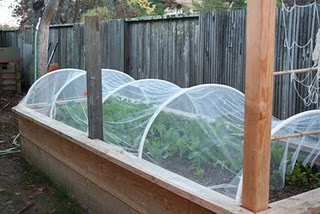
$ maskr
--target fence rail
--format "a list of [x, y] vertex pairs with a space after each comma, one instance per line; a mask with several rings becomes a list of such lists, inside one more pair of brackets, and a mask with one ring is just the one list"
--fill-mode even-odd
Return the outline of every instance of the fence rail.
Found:
[[[203, 13], [197, 16], [190, 16], [175, 18], [165, 18], [129, 19], [113, 20], [101, 22], [102, 67], [121, 70], [137, 79], [148, 78], [155, 78], [164, 79], [175, 83], [182, 87], [187, 87], [204, 83], [216, 83], [228, 85], [244, 91], [246, 10]], [[301, 49], [288, 49], [285, 45], [285, 39], [290, 42], [294, 40], [301, 44], [307, 43], [310, 38], [315, 38], [319, 24], [315, 19], [314, 9], [308, 8], [297, 8], [292, 14], [278, 9], [277, 14], [275, 69], [277, 71], [312, 67], [312, 61], [313, 41], [308, 48]], [[58, 42], [58, 47], [52, 61], [59, 64], [61, 68], [70, 67], [84, 69], [85, 65], [84, 36], [84, 28], [82, 24], [51, 26], [49, 39], [52, 49]], [[317, 103], [306, 107], [294, 90], [294, 83], [290, 75], [276, 75], [274, 83], [274, 115], [279, 118], [286, 118], [296, 113], [311, 109], [317, 108]], [[32, 83], [33, 75], [32, 60], [33, 32], [31, 28], [19, 31], [0, 32], [0, 47], [20, 47], [23, 60], [22, 71], [23, 87], [28, 88]], [[300, 85], [295, 85], [302, 95], [308, 94], [308, 89]], [[313, 74], [304, 73], [297, 76], [302, 79], [307, 75]]]

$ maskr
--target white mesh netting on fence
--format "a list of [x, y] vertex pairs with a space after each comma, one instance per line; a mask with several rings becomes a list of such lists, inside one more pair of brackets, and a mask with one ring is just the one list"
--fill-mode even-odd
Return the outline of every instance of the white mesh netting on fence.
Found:
[[[230, 197], [230, 201], [239, 203], [241, 198], [244, 120], [244, 93], [228, 86], [216, 84], [210, 84], [200, 85], [188, 88], [182, 88], [172, 83], [162, 80], [153, 79], [135, 80], [122, 72], [108, 69], [102, 69], [103, 119], [104, 141], [121, 147], [131, 154], [154, 163], [162, 167]], [[86, 74], [84, 70], [70, 69], [62, 69], [45, 75], [35, 82], [20, 104], [86, 133], [88, 129]], [[285, 175], [292, 172], [294, 164], [298, 161], [304, 164], [315, 164], [320, 153], [320, 140], [319, 136], [320, 124], [320, 110], [313, 110], [298, 114], [283, 121], [273, 118], [272, 126], [271, 171], [270, 181], [271, 188], [282, 188], [285, 183]]]

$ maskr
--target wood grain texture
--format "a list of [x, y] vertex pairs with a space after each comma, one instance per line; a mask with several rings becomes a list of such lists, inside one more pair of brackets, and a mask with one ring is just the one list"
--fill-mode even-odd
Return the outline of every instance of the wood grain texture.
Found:
[[29, 163], [35, 166], [44, 172], [48, 176], [58, 185], [62, 187], [67, 191], [69, 196], [76, 199], [80, 205], [82, 207], [90, 213], [119, 213], [138, 214], [138, 212], [134, 210], [124, 203], [116, 198], [94, 183], [84, 177], [76, 171], [69, 167], [65, 164], [49, 154], [34, 144], [29, 140], [23, 136], [21, 137], [22, 151], [23, 155]]
[[102, 102], [102, 93], [101, 62], [101, 57], [100, 20], [98, 16], [89, 16], [85, 18], [84, 34], [85, 56], [85, 69], [87, 72], [87, 77], [88, 111], [88, 132], [89, 138], [94, 139], [103, 139]]
[[65, 165], [69, 167], [90, 181], [94, 183], [116, 198], [129, 206], [135, 210], [142, 213], [252, 213], [234, 204], [224, 196], [203, 186], [153, 164], [129, 154], [120, 148], [110, 145], [98, 140], [92, 140], [86, 137], [83, 133], [56, 121], [50, 119], [44, 116], [24, 107], [19, 106], [14, 109], [20, 116], [20, 131], [22, 136], [53, 157]]
[[317, 189], [304, 193], [285, 199], [269, 204], [270, 208], [266, 211], [259, 212], [259, 214], [289, 214], [287, 213], [294, 214], [316, 214], [320, 213], [320, 189]]
[[0, 92], [3, 91], [9, 91], [21, 94], [21, 88], [20, 69], [20, 63], [22, 62], [11, 62], [9, 63], [0, 63]]
[[252, 211], [256, 212], [268, 209], [269, 191], [270, 151], [271, 124], [272, 112], [273, 76], [274, 65], [275, 27], [275, 15], [276, 1], [250, 0], [247, 6], [247, 28], [246, 59], [245, 116], [243, 167], [243, 191], [242, 206]]

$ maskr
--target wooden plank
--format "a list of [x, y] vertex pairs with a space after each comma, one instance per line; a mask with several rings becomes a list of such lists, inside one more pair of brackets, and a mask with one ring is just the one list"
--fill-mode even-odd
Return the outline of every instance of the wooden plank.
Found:
[[60, 40], [59, 44], [60, 56], [60, 64], [59, 62], [60, 68], [66, 68], [67, 58], [67, 28], [55, 28], [59, 30], [59, 34]]
[[101, 40], [100, 42], [103, 48], [102, 47], [101, 54], [101, 67], [104, 68], [109, 68], [110, 65], [109, 61], [110, 57], [108, 55], [109, 52], [112, 52], [108, 46], [108, 42], [107, 41], [109, 40], [110, 36], [108, 38], [107, 21], [103, 21], [102, 23], [101, 21], [101, 30], [100, 28], [101, 34]]
[[199, 84], [197, 83], [199, 79], [202, 79], [202, 69], [200, 65], [202, 65], [202, 63], [200, 61], [199, 48], [200, 44], [199, 35], [199, 25], [198, 20], [193, 20], [191, 28], [192, 28], [191, 40], [190, 41], [191, 46], [190, 55], [191, 59], [190, 72], [190, 85], [188, 86], [193, 86]]
[[3, 79], [2, 81], [2, 85], [16, 85], [16, 79], [15, 78], [13, 79]]
[[3, 68], [1, 64], [0, 65], [0, 90], [1, 94], [3, 90], [2, 79], [3, 79], [1, 73], [3, 72]]
[[19, 94], [21, 94], [21, 65], [22, 64], [18, 63], [16, 65], [16, 92]]
[[9, 57], [5, 58], [0, 58], [0, 63], [14, 62], [18, 62], [22, 60], [22, 58], [20, 57], [14, 57], [8, 58]]
[[16, 91], [16, 85], [12, 84], [13, 85], [3, 85], [3, 87], [2, 87], [4, 91]]
[[203, 81], [203, 74], [204, 70], [203, 59], [203, 51], [199, 51], [202, 50], [203, 50], [204, 42], [203, 36], [204, 38], [203, 29], [204, 29], [203, 26], [204, 14], [200, 12], [198, 20], [195, 25], [196, 26], [194, 39], [196, 42], [194, 54], [195, 61], [196, 61], [194, 65], [195, 67], [192, 71], [192, 77], [191, 82], [193, 82], [192, 86], [193, 85], [197, 85], [202, 83]]
[[143, 53], [144, 45], [144, 33], [145, 27], [144, 29], [144, 24], [140, 23], [137, 23], [137, 32], [136, 36], [137, 48], [138, 48], [135, 53], [136, 57], [135, 63], [136, 61], [137, 65], [136, 70], [138, 73], [138, 79], [143, 79], [147, 78], [145, 70], [143, 68], [143, 57], [144, 51]]
[[276, 1], [253, 0], [249, 0], [247, 7], [247, 38], [246, 51], [246, 86], [245, 90], [246, 94], [245, 103], [245, 117], [243, 174], [243, 192], [242, 205], [249, 210], [256, 212], [268, 209], [269, 192], [270, 160], [270, 141], [271, 129], [273, 80], [274, 60], [275, 21], [275, 15]]
[[117, 34], [120, 35], [119, 38], [119, 49], [120, 47], [118, 61], [117, 65], [117, 69], [121, 71], [125, 71], [126, 66], [125, 65], [125, 46], [126, 40], [125, 42], [126, 26], [127, 28], [125, 20], [118, 20], [117, 28], [118, 30]]
[[[67, 33], [66, 38], [67, 41], [66, 46], [66, 55], [67, 53], [66, 59], [66, 63], [65, 67], [67, 68], [71, 68], [72, 66], [72, 58], [74, 49], [73, 42], [74, 41], [73, 28], [66, 28], [66, 35]], [[54, 43], [53, 45], [55, 45]], [[53, 47], [54, 49], [54, 46]]]
[[84, 35], [86, 55], [85, 56], [87, 76], [88, 105], [88, 126], [89, 138], [96, 139], [103, 139], [102, 110], [102, 90], [101, 67], [101, 61], [100, 28], [99, 17], [95, 16], [90, 17], [85, 17], [85, 31]]
[[183, 29], [185, 33], [184, 36], [184, 46], [182, 54], [183, 58], [182, 69], [183, 74], [182, 75], [182, 80], [183, 80], [181, 84], [184, 86], [182, 87], [189, 87], [190, 85], [190, 63], [192, 60], [190, 57], [190, 50], [192, 45], [190, 39], [192, 34], [191, 30], [191, 26], [192, 26], [190, 21], [185, 20], [183, 21], [184, 25], [184, 29]]
[[184, 38], [185, 32], [183, 28], [183, 24], [182, 20], [179, 20], [179, 22], [176, 22], [176, 27], [175, 25], [176, 30], [176, 34], [175, 39], [176, 39], [175, 46], [174, 45], [176, 59], [174, 62], [174, 68], [173, 72], [174, 76], [173, 75], [174, 81], [175, 83], [181, 87], [185, 87], [183, 84], [183, 77], [182, 73], [184, 73], [185, 72], [183, 68], [183, 52], [185, 47], [184, 46]]
[[160, 36], [161, 40], [160, 40], [158, 45], [159, 47], [159, 57], [161, 57], [163, 58], [163, 62], [160, 62], [158, 68], [158, 76], [162, 78], [160, 79], [168, 80], [168, 73], [170, 72], [169, 68], [170, 64], [169, 63], [171, 59], [170, 51], [171, 49], [171, 43], [169, 42], [171, 39], [171, 38], [168, 33], [170, 29], [171, 32], [171, 22], [168, 20], [167, 22], [163, 22], [161, 23], [160, 32]]
[[30, 87], [33, 80], [32, 75], [32, 70], [33, 53], [32, 49], [33, 45], [33, 28], [31, 29], [26, 29], [23, 31], [19, 32], [18, 36], [19, 42], [19, 47], [21, 48], [22, 52], [21, 56], [23, 57], [21, 72], [22, 86], [26, 89]]
[[131, 37], [129, 36], [130, 34], [130, 29], [128, 23], [125, 21], [123, 21], [123, 43], [124, 41], [123, 48], [123, 54], [124, 58], [123, 71], [127, 74], [131, 75], [131, 57], [130, 53], [131, 49]]
[[89, 139], [81, 132], [59, 122], [55, 121], [25, 107], [18, 106], [13, 109], [19, 116], [21, 135], [30, 140], [37, 146], [81, 175], [102, 188], [115, 197], [139, 212], [146, 213], [176, 213], [252, 213], [236, 205], [225, 196], [151, 163], [127, 153], [120, 148], [106, 143], [99, 140], [93, 140]]
[[0, 76], [4, 79], [16, 79], [16, 74], [12, 72], [2, 72], [2, 76], [0, 72]]
[[44, 172], [48, 176], [58, 185], [66, 189], [69, 196], [76, 199], [80, 205], [82, 207], [90, 213], [133, 213], [137, 214], [137, 212], [124, 203], [105, 191], [105, 190], [94, 183], [48, 153], [44, 150], [34, 144], [28, 139], [21, 135], [21, 144], [23, 157], [31, 164], [35, 166]]
[[162, 38], [160, 36], [160, 26], [161, 26], [158, 21], [149, 26], [149, 33], [150, 47], [148, 51], [149, 51], [150, 55], [148, 63], [148, 68], [150, 72], [150, 77], [153, 78], [159, 78], [159, 59], [159, 52], [160, 45], [158, 44], [162, 42]]
[[[22, 58], [20, 56], [20, 49], [16, 47], [12, 47], [8, 48], [0, 48], [0, 63], [12, 62], [16, 62], [21, 61]], [[15, 34], [14, 35], [15, 37]]]
[[308, 192], [297, 195], [286, 199], [271, 203], [269, 206], [269, 210], [265, 211], [259, 212], [259, 214], [288, 214], [286, 213], [295, 214], [302, 214], [300, 213], [309, 214], [316, 214], [320, 213], [320, 189], [316, 189]]
[[80, 61], [82, 60], [81, 53], [81, 40], [83, 40], [83, 38], [81, 38], [81, 29], [79, 28], [83, 27], [79, 24], [75, 24], [73, 28], [73, 38], [74, 38], [72, 42], [73, 47], [72, 60], [72, 67], [75, 68], [80, 68]]

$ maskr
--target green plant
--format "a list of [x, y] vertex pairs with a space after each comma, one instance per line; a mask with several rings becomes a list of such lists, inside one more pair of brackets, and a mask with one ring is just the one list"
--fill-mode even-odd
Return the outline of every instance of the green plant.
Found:
[[112, 12], [106, 7], [105, 6], [101, 7], [96, 7], [92, 9], [88, 10], [82, 15], [81, 20], [83, 23], [84, 21], [85, 16], [100, 16], [98, 17], [102, 20], [106, 20], [111, 19], [113, 15], [112, 16]]
[[[222, 117], [217, 119], [213, 122], [209, 122], [204, 119], [198, 119], [188, 118], [183, 116], [170, 113], [162, 112], [157, 118], [152, 126], [151, 130], [148, 135], [147, 139], [157, 139], [157, 142], [167, 145], [170, 152], [170, 156], [177, 155], [181, 158], [187, 158], [190, 162], [191, 168], [195, 170], [195, 174], [199, 175], [199, 169], [208, 164], [212, 164], [231, 171], [236, 171], [241, 169], [242, 153], [242, 143], [243, 135], [241, 126], [232, 125], [226, 122], [227, 119]], [[233, 152], [234, 161], [232, 162], [228, 156]], [[213, 136], [225, 136], [221, 138]]]
[[84, 132], [87, 132], [87, 102], [85, 101], [69, 101], [69, 102], [62, 104], [57, 104], [56, 109], [55, 119], [64, 123], [65, 124]]
[[203, 177], [205, 173], [205, 170], [203, 168], [199, 167], [195, 167], [194, 170], [195, 168], [195, 174], [200, 177]]
[[292, 172], [291, 173], [286, 175], [285, 179], [287, 184], [292, 185], [305, 185], [310, 184], [315, 186], [318, 187], [320, 186], [320, 172], [315, 169], [314, 167], [310, 167], [309, 165], [304, 165], [299, 162], [297, 162], [294, 167]]
[[[157, 117], [153, 123], [147, 135], [143, 150], [144, 154], [156, 163], [159, 164], [171, 157], [175, 156], [188, 162], [196, 175], [201, 176], [202, 172], [204, 173], [204, 166], [209, 165], [218, 166], [233, 173], [238, 172], [242, 167], [242, 155], [243, 125], [229, 115], [219, 117], [214, 120], [209, 120], [205, 118], [193, 118], [166, 111], [162, 111]], [[104, 140], [110, 143], [118, 145], [130, 152], [137, 153], [139, 148], [142, 135], [150, 118], [158, 107], [156, 105], [148, 104], [133, 100], [115, 96], [108, 99], [103, 105], [104, 136]], [[84, 114], [86, 103], [84, 102], [71, 102], [67, 104], [62, 105], [57, 109], [58, 115], [57, 119], [64, 122], [69, 125], [84, 130], [86, 126], [81, 127], [81, 121], [85, 119]]]

